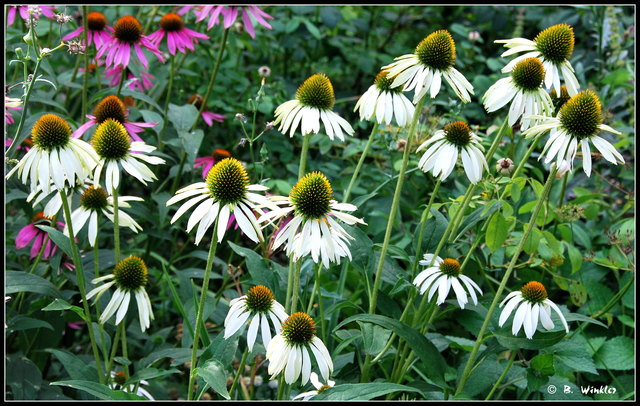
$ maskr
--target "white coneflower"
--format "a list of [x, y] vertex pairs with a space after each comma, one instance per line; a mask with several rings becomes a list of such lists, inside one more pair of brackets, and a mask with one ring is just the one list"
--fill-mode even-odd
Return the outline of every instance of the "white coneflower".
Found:
[[260, 330], [264, 347], [267, 348], [272, 337], [271, 330], [268, 320], [269, 318], [277, 334], [281, 332], [281, 325], [288, 317], [283, 306], [276, 301], [270, 289], [261, 285], [250, 288], [246, 295], [230, 301], [230, 309], [224, 321], [224, 338], [226, 339], [232, 336], [243, 326], [249, 321], [249, 326], [247, 336], [247, 340], [249, 351], [252, 351], [258, 334], [258, 330]]
[[429, 302], [436, 292], [438, 292], [437, 305], [443, 304], [451, 288], [454, 290], [459, 305], [463, 310], [468, 301], [468, 296], [470, 296], [474, 304], [477, 305], [477, 298], [475, 290], [482, 296], [482, 291], [478, 285], [470, 278], [461, 274], [461, 268], [460, 264], [457, 260], [449, 258], [443, 259], [437, 256], [434, 258], [433, 254], [424, 254], [424, 260], [419, 261], [419, 265], [428, 266], [433, 262], [433, 265], [418, 274], [412, 283], [420, 289], [420, 295], [428, 291]]
[[324, 74], [318, 73], [308, 78], [298, 89], [296, 93], [296, 99], [287, 101], [276, 108], [274, 125], [280, 124], [278, 130], [285, 134], [288, 130], [291, 138], [300, 124], [302, 136], [320, 131], [320, 123], [323, 123], [326, 133], [332, 141], [334, 135], [344, 142], [343, 131], [350, 135], [355, 132], [349, 123], [332, 110], [335, 100], [333, 87], [328, 77]]
[[531, 281], [524, 285], [521, 290], [512, 292], [501, 302], [500, 307], [506, 304], [499, 318], [499, 326], [502, 327], [507, 320], [514, 309], [518, 307], [513, 318], [512, 333], [517, 335], [521, 327], [523, 327], [527, 338], [532, 339], [536, 331], [539, 320], [545, 329], [550, 330], [555, 326], [551, 318], [551, 308], [557, 313], [567, 333], [569, 332], [568, 324], [561, 311], [555, 303], [548, 299], [547, 291], [543, 285], [536, 281]]
[[116, 289], [98, 322], [104, 323], [116, 313], [116, 325], [120, 323], [126, 315], [131, 297], [133, 294], [137, 303], [140, 326], [143, 333], [150, 325], [150, 320], [154, 319], [153, 313], [149, 297], [145, 289], [148, 279], [148, 273], [147, 268], [144, 262], [141, 258], [134, 256], [130, 256], [119, 261], [116, 265], [112, 274], [97, 278], [91, 281], [95, 284], [104, 281], [111, 280], [95, 288], [87, 294], [87, 300], [96, 295], [96, 302], [111, 287], [115, 284]]
[[504, 40], [496, 40], [495, 43], [503, 43], [505, 47], [511, 48], [500, 56], [504, 57], [522, 52], [526, 52], [508, 63], [501, 72], [509, 72], [515, 67], [517, 63], [527, 58], [534, 57], [540, 58], [546, 71], [544, 82], [547, 89], [552, 87], [559, 93], [561, 88], [560, 73], [561, 71], [570, 96], [576, 95], [580, 86], [574, 74], [574, 70], [569, 60], [573, 52], [575, 41], [573, 29], [569, 24], [558, 24], [541, 31], [532, 41], [524, 38], [516, 38]]
[[[71, 221], [75, 237], [88, 220], [89, 221], [88, 232], [89, 242], [92, 247], [95, 245], [97, 239], [98, 223], [98, 216], [101, 214], [105, 215], [110, 221], [114, 222], [114, 203], [113, 196], [108, 195], [107, 191], [98, 185], [91, 185], [85, 189], [80, 198], [80, 206], [71, 215]], [[128, 227], [136, 233], [143, 228], [124, 211], [120, 210], [122, 208], [130, 208], [129, 201], [143, 201], [144, 199], [132, 196], [118, 196], [118, 215], [120, 227]], [[65, 235], [69, 236], [68, 225], [64, 230]]]
[[302, 257], [311, 254], [313, 260], [316, 264], [321, 260], [326, 269], [331, 262], [340, 263], [340, 258], [345, 256], [351, 259], [351, 255], [348, 245], [353, 238], [344, 229], [339, 222], [343, 222], [350, 225], [357, 224], [367, 224], [362, 220], [344, 212], [356, 211], [357, 207], [351, 204], [339, 203], [333, 199], [332, 187], [326, 177], [321, 172], [313, 172], [306, 175], [292, 188], [288, 197], [276, 196], [270, 198], [276, 203], [285, 206], [261, 216], [258, 221], [272, 221], [281, 217], [293, 214], [293, 218], [288, 223], [278, 230], [273, 245], [274, 250], [286, 242], [286, 253], [296, 261]]
[[[532, 57], [523, 60], [516, 64], [509, 77], [499, 80], [487, 90], [483, 98], [485, 109], [489, 112], [496, 111], [511, 102], [508, 118], [508, 125], [513, 126], [520, 117], [529, 117], [535, 115], [549, 116], [553, 114], [554, 107], [550, 95], [541, 87], [544, 77], [544, 70], [542, 62], [538, 58]], [[525, 130], [532, 125], [536, 125], [539, 121], [522, 118], [521, 129]]]
[[155, 165], [166, 163], [164, 159], [144, 154], [153, 151], [157, 148], [138, 141], [131, 142], [128, 132], [119, 121], [112, 119], [107, 119], [99, 125], [95, 131], [91, 142], [100, 159], [99, 163], [95, 168], [93, 179], [96, 184], [100, 182], [101, 172], [105, 168], [105, 185], [107, 190], [111, 192], [114, 188], [118, 188], [120, 180], [120, 167], [144, 184], [157, 178], [153, 172], [144, 163]]
[[304, 313], [300, 312], [291, 315], [282, 323], [282, 332], [272, 339], [267, 349], [266, 358], [269, 362], [268, 372], [272, 379], [281, 372], [284, 372], [285, 383], [292, 384], [301, 376], [303, 386], [309, 379], [311, 372], [311, 360], [309, 352], [313, 353], [323, 379], [327, 380], [333, 371], [333, 363], [330, 355], [324, 343], [315, 335], [316, 329], [315, 323], [311, 317]]
[[47, 193], [51, 191], [51, 181], [57, 189], [61, 189], [67, 184], [73, 187], [77, 182], [81, 183], [90, 174], [92, 169], [97, 165], [99, 158], [93, 148], [88, 143], [71, 137], [71, 128], [65, 120], [54, 114], [45, 114], [37, 120], [32, 130], [31, 137], [34, 145], [7, 175], [7, 179], [17, 172], [22, 182], [26, 184], [29, 178], [31, 191], [35, 191], [39, 186], [42, 191]]
[[257, 243], [263, 241], [263, 236], [254, 211], [263, 207], [278, 208], [268, 198], [253, 192], [264, 192], [269, 188], [256, 184], [249, 184], [249, 177], [242, 164], [234, 158], [227, 158], [218, 162], [210, 169], [205, 182], [198, 182], [177, 191], [175, 196], [168, 200], [166, 204], [168, 206], [190, 197], [193, 197], [180, 207], [171, 220], [172, 224], [188, 210], [200, 202], [189, 218], [187, 226], [188, 233], [199, 223], [196, 235], [195, 244], [199, 244], [206, 230], [218, 219], [217, 234], [218, 242], [221, 242], [226, 231], [230, 215], [234, 214], [240, 228], [248, 238]]
[[323, 392], [327, 389], [335, 386], [335, 381], [327, 380], [327, 384], [322, 384], [319, 379], [317, 374], [313, 371], [310, 376], [310, 380], [313, 385], [316, 389], [311, 391], [300, 393], [291, 400], [302, 399], [302, 401], [307, 401], [319, 394]]
[[381, 71], [374, 80], [374, 84], [363, 94], [356, 104], [354, 111], [359, 110], [360, 120], [371, 120], [375, 114], [375, 119], [380, 125], [384, 122], [389, 125], [394, 115], [398, 126], [402, 127], [409, 123], [410, 119], [413, 115], [415, 108], [408, 98], [402, 94], [401, 87], [391, 88], [391, 84], [394, 79], [389, 77], [387, 71]]
[[473, 87], [461, 73], [453, 67], [455, 62], [456, 54], [455, 42], [447, 30], [439, 30], [432, 33], [420, 42], [412, 54], [408, 54], [395, 58], [396, 62], [383, 67], [394, 80], [390, 87], [394, 88], [404, 84], [403, 91], [415, 90], [413, 101], [415, 105], [429, 90], [431, 98], [435, 98], [441, 89], [442, 77], [449, 84], [459, 98], [466, 103], [470, 101], [470, 94], [473, 94]]
[[556, 117], [533, 116], [540, 120], [540, 124], [523, 132], [526, 138], [539, 136], [550, 130], [550, 136], [539, 159], [546, 155], [544, 163], [549, 163], [555, 158], [558, 165], [563, 165], [563, 161], [567, 161], [572, 169], [575, 156], [580, 143], [583, 159], [583, 170], [590, 177], [592, 165], [589, 141], [593, 144], [606, 160], [614, 164], [624, 163], [624, 159], [621, 154], [617, 152], [614, 146], [603, 138], [597, 135], [601, 131], [607, 131], [618, 135], [622, 134], [609, 126], [602, 123], [602, 108], [598, 96], [590, 90], [585, 90], [574, 96], [564, 104]]
[[465, 172], [469, 180], [474, 184], [480, 181], [482, 178], [483, 167], [488, 170], [487, 164], [483, 153], [484, 149], [480, 142], [480, 138], [472, 132], [469, 126], [465, 123], [461, 121], [457, 121], [444, 126], [443, 130], [436, 131], [432, 137], [417, 148], [417, 152], [427, 147], [426, 153], [425, 151], [417, 166], [425, 172], [432, 171], [433, 176], [443, 180], [447, 178], [452, 171], [458, 159], [458, 154], [460, 154]]

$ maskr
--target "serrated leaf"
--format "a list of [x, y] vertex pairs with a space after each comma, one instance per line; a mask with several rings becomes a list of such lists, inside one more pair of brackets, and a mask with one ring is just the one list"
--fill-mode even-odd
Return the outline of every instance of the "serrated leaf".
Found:
[[635, 360], [634, 342], [632, 338], [623, 336], [619, 336], [606, 341], [599, 349], [594, 356], [597, 369], [622, 370], [630, 370], [634, 368]]

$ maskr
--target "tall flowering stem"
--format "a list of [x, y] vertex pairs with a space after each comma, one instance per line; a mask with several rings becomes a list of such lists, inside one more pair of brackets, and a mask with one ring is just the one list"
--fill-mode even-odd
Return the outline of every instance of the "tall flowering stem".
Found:
[[95, 359], [98, 376], [101, 384], [105, 384], [105, 378], [102, 367], [92, 326], [91, 315], [88, 301], [86, 298], [86, 293], [84, 275], [82, 263], [80, 259], [78, 248], [75, 242], [74, 235], [73, 226], [71, 218], [71, 213], [67, 196], [63, 188], [59, 191], [62, 202], [65, 221], [68, 227], [70, 237], [69, 239], [72, 252], [73, 260], [75, 266], [77, 281], [81, 294], [84, 311], [85, 320], [87, 324], [93, 354]]
[[88, 6], [82, 6], [83, 20], [85, 42], [86, 46], [84, 54], [84, 69], [85, 69], [83, 77], [82, 107], [82, 115], [81, 115], [83, 122], [86, 118], [87, 108], [88, 80], [89, 72], [89, 59], [88, 55], [89, 43], [88, 32], [89, 34], [88, 25]]
[[121, 256], [120, 247], [120, 238], [119, 225], [118, 192], [117, 188], [112, 188], [112, 192], [114, 211], [114, 216], [113, 220], [114, 226], [114, 249], [115, 259], [116, 265], [120, 260], [120, 254]]
[[375, 121], [368, 140], [363, 151], [355, 169], [343, 198], [342, 202], [344, 203], [348, 202], [351, 195], [352, 188], [354, 187], [360, 171], [363, 164], [367, 156], [371, 146], [376, 133], [377, 133], [379, 125], [377, 121]]
[[[163, 123], [162, 129], [159, 135], [158, 144], [158, 149], [161, 153], [164, 149], [164, 145], [162, 141], [164, 136], [167, 125], [167, 115], [169, 102], [171, 98], [171, 95], [175, 70], [175, 56], [170, 56], [170, 65], [169, 80], [167, 88], [166, 98], [163, 113], [164, 118]], [[175, 178], [178, 179], [179, 175]], [[171, 191], [174, 192], [174, 190]]]
[[535, 206], [529, 222], [526, 227], [525, 230], [508, 266], [493, 299], [483, 323], [479, 331], [473, 348], [464, 369], [455, 393], [457, 395], [463, 390], [464, 386], [468, 379], [480, 346], [483, 340], [484, 333], [491, 319], [497, 305], [501, 298], [502, 293], [523, 249], [524, 245], [528, 238], [536, 222], [540, 210], [547, 200], [554, 179], [557, 171], [557, 165], [551, 169], [544, 186], [542, 193]]
[[304, 176], [305, 172], [306, 165], [309, 147], [312, 133], [303, 135], [303, 143], [300, 158], [298, 177], [299, 180]]
[[[193, 400], [194, 394], [195, 375], [195, 370], [197, 359], [197, 352], [201, 331], [201, 327], [203, 316], [204, 306], [207, 294], [210, 277], [217, 246], [217, 239], [216, 232], [218, 225], [218, 217], [216, 217], [213, 228], [210, 246], [202, 287], [201, 295], [196, 316], [194, 336], [193, 337], [193, 344], [189, 377], [187, 400]], [[202, 333], [206, 334], [206, 330]]]

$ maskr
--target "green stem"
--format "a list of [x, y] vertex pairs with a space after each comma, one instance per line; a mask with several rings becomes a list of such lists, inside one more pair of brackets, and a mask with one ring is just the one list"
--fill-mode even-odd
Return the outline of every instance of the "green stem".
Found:
[[302, 259], [299, 259], [296, 264], [294, 277], [293, 281], [293, 285], [291, 305], [291, 314], [295, 313], [297, 309], [298, 300], [299, 296], [300, 284], [300, 278], [302, 263]]
[[209, 82], [207, 89], [200, 108], [199, 113], [192, 127], [192, 131], [196, 126], [199, 119], [202, 115], [202, 113], [206, 107], [207, 103], [213, 87], [221, 62], [227, 41], [229, 30], [229, 28], [226, 28], [223, 33], [223, 37], [221, 41], [221, 44], [212, 75]]
[[517, 351], [512, 351], [510, 356], [509, 361], [503, 372], [493, 386], [490, 392], [485, 399], [485, 401], [486, 401], [490, 400], [493, 395], [510, 369], [513, 364], [517, 354]]
[[121, 95], [121, 93], [122, 87], [124, 83], [126, 78], [127, 68], [125, 67], [122, 68], [121, 76], [116, 95], [119, 99]]
[[66, 224], [68, 228], [70, 239], [69, 237], [78, 285], [81, 294], [84, 311], [84, 317], [86, 321], [91, 343], [92, 350], [95, 358], [97, 371], [100, 383], [104, 384], [105, 380], [93, 330], [91, 315], [88, 302], [86, 298], [86, 293], [84, 275], [82, 263], [80, 259], [78, 248], [75, 242], [73, 226], [71, 220], [71, 214], [67, 197], [65, 190], [62, 187], [59, 191], [63, 205], [63, 208]]
[[118, 197], [118, 189], [114, 187], [112, 189], [112, 194], [114, 210], [113, 222], [114, 224], [114, 249], [115, 259], [116, 265], [120, 260], [120, 254], [121, 256], [120, 247], [120, 239], [119, 220]]
[[158, 149], [161, 153], [163, 151], [164, 145], [162, 141], [166, 130], [168, 120], [167, 115], [169, 102], [171, 98], [171, 94], [173, 85], [174, 74], [175, 62], [175, 57], [170, 57], [170, 67], [169, 80], [163, 112], [163, 124], [158, 140]]
[[195, 322], [195, 328], [193, 340], [193, 344], [189, 377], [188, 392], [188, 400], [192, 400], [194, 394], [195, 372], [197, 357], [197, 352], [200, 335], [200, 325], [202, 321], [205, 301], [207, 295], [210, 276], [217, 246], [216, 232], [218, 223], [218, 217], [214, 222], [211, 242], [202, 286], [202, 290]]
[[[124, 320], [123, 319], [118, 327], [121, 329], [120, 339], [121, 337], [122, 352], [123, 358], [128, 359], [127, 339], [126, 336], [126, 326], [125, 328], [126, 321]], [[126, 363], [123, 367], [125, 374], [126, 379], [128, 379], [130, 375], [129, 374], [129, 369]]]
[[526, 227], [522, 237], [516, 249], [512, 255], [512, 259], [502, 279], [479, 332], [472, 351], [466, 364], [459, 383], [455, 393], [457, 395], [462, 391], [466, 382], [469, 377], [474, 362], [485, 332], [500, 299], [503, 291], [512, 272], [526, 241], [535, 225], [538, 214], [544, 203], [547, 199], [557, 171], [557, 166], [554, 166], [549, 174], [545, 183], [543, 191], [535, 206], [529, 222]]
[[234, 396], [239, 378], [241, 376], [245, 366], [246, 360], [248, 356], [249, 352], [248, 347], [246, 347], [242, 356], [238, 369], [236, 373], [231, 387], [228, 393], [229, 393], [231, 399], [235, 399], [235, 396]]
[[82, 6], [83, 18], [84, 32], [85, 44], [87, 44], [87, 48], [84, 53], [84, 67], [85, 69], [83, 77], [82, 107], [81, 119], [83, 123], [86, 118], [87, 108], [88, 80], [89, 73], [88, 40], [88, 20], [87, 16], [88, 12], [88, 6]]
[[292, 258], [290, 258], [289, 261], [289, 265], [287, 281], [287, 290], [285, 304], [285, 311], [288, 315], [291, 307], [291, 299], [293, 287], [294, 269], [294, 262]]
[[[24, 124], [28, 107], [29, 100], [31, 95], [38, 72], [40, 67], [41, 60], [40, 58], [36, 60], [36, 65], [34, 69], [32, 76], [32, 80], [29, 82], [26, 94], [23, 102], [23, 106], [21, 115], [15, 135], [9, 148], [7, 149], [6, 154], [7, 157], [12, 157], [13, 153], [19, 144], [18, 136], [19, 137], [22, 131]], [[25, 63], [25, 70], [26, 68], [26, 61]]]
[[105, 373], [107, 374], [107, 379], [110, 378], [111, 367], [113, 363], [120, 338], [121, 329], [117, 328], [116, 329], [116, 330], [114, 338], [112, 344], [111, 351], [109, 357], [109, 359], [106, 365], [106, 369]]
[[187, 153], [186, 155], [186, 151], [183, 150], [181, 156], [179, 164], [177, 173], [172, 183], [170, 195], [174, 195], [178, 185], [178, 183], [181, 178], [181, 177], [186, 159]]
[[342, 201], [344, 203], [348, 202], [351, 195], [352, 188], [354, 187], [360, 171], [363, 164], [368, 154], [370, 148], [377, 132], [379, 125], [377, 122], [375, 122], [368, 140], [363, 151], [352, 176], [349, 184]]
[[313, 134], [306, 134], [308, 135], [303, 135], [303, 143], [300, 157], [300, 161], [298, 175], [298, 179], [300, 179], [304, 176], [305, 172], [307, 159], [311, 136]]

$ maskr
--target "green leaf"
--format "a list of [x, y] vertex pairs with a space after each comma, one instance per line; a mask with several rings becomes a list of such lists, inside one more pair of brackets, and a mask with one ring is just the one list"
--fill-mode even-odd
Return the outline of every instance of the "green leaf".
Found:
[[87, 363], [79, 358], [75, 355], [65, 350], [51, 349], [46, 349], [46, 351], [54, 355], [59, 360], [71, 379], [76, 380], [81, 380], [92, 379], [96, 381], [98, 380], [97, 369], [92, 365], [87, 365]]
[[135, 394], [119, 390], [115, 390], [111, 389], [105, 385], [95, 382], [80, 380], [70, 380], [66, 381], [51, 382], [51, 385], [66, 386], [89, 393], [103, 400], [148, 400], [145, 398]]
[[523, 247], [523, 249], [526, 253], [530, 255], [537, 251], [538, 246], [542, 237], [542, 233], [537, 227], [533, 227], [527, 238]]
[[501, 212], [496, 212], [490, 219], [488, 224], [486, 233], [485, 238], [486, 243], [490, 250], [493, 252], [500, 248], [506, 239], [508, 234], [509, 225], [503, 216]]
[[607, 325], [597, 320], [582, 314], [578, 313], [563, 313], [567, 322], [576, 321], [581, 321], [598, 325], [599, 326], [606, 328], [608, 328]]
[[582, 339], [574, 338], [574, 339], [562, 342], [541, 351], [543, 353], [553, 354], [557, 361], [564, 364], [572, 370], [578, 372], [588, 372], [593, 374], [597, 374], [594, 362], [590, 354], [585, 350], [586, 342], [577, 342]]
[[314, 38], [320, 40], [322, 36], [319, 30], [314, 24], [309, 21], [305, 19], [303, 22], [307, 29], [311, 34]]
[[133, 91], [127, 88], [123, 88], [121, 92], [122, 97], [123, 96], [129, 96], [133, 98], [144, 102], [155, 108], [155, 109], [159, 111], [163, 111], [163, 109], [150, 97], [143, 93], [139, 92]]
[[187, 155], [187, 162], [194, 162], [196, 158], [202, 142], [204, 135], [203, 131], [201, 129], [197, 129], [194, 131], [177, 131], [182, 144], [183, 148]]
[[56, 245], [62, 249], [65, 254], [71, 258], [73, 255], [71, 249], [70, 241], [68, 237], [58, 230], [48, 226], [41, 225], [37, 225], [36, 227], [48, 233], [49, 237]]
[[177, 369], [173, 368], [162, 370], [154, 368], [146, 368], [138, 371], [126, 381], [124, 385], [126, 386], [130, 384], [133, 384], [142, 380], [149, 380], [181, 372]]
[[45, 321], [29, 317], [22, 315], [17, 315], [8, 320], [7, 325], [10, 330], [17, 331], [32, 329], [45, 328], [54, 331], [53, 326]]
[[329, 401], [360, 400], [369, 400], [389, 394], [402, 391], [405, 392], [414, 392], [422, 393], [419, 389], [408, 386], [385, 382], [374, 382], [370, 383], [350, 384], [339, 385], [327, 389], [313, 398], [314, 401], [322, 400]]
[[203, 366], [197, 368], [196, 371], [197, 375], [203, 378], [204, 380], [210, 387], [228, 401], [230, 397], [226, 387], [227, 375], [221, 362], [215, 359], [205, 362]]
[[457, 235], [453, 241], [454, 241], [461, 237], [464, 233], [470, 229], [480, 221], [490, 216], [498, 210], [502, 206], [501, 202], [497, 201], [493, 201], [484, 206], [480, 207], [473, 212], [468, 216], [465, 219], [460, 226], [460, 228]]
[[550, 376], [555, 374], [555, 370], [553, 362], [554, 358], [553, 354], [539, 354], [534, 357], [531, 361], [530, 366], [535, 370], [542, 376]]
[[574, 246], [570, 244], [565, 244], [567, 245], [568, 253], [571, 264], [571, 272], [574, 273], [580, 270], [582, 266], [583, 262], [583, 257], [580, 251]]
[[145, 122], [156, 123], [158, 124], [152, 128], [157, 134], [161, 133], [164, 121], [160, 114], [150, 110], [139, 110]]
[[198, 116], [198, 109], [194, 105], [190, 104], [186, 104], [182, 106], [178, 106], [174, 104], [170, 103], [168, 110], [168, 118], [171, 123], [178, 133], [183, 132], [188, 132], [191, 128], [195, 122]]
[[85, 320], [84, 314], [84, 310], [78, 306], [74, 306], [63, 300], [58, 298], [56, 298], [48, 305], [41, 310], [44, 311], [56, 311], [71, 310], [80, 316], [82, 320]]
[[7, 295], [19, 292], [29, 292], [38, 293], [57, 298], [62, 298], [59, 292], [53, 284], [47, 280], [37, 275], [16, 271], [5, 271], [5, 294]]
[[517, 350], [524, 349], [537, 350], [551, 346], [559, 342], [565, 337], [566, 333], [564, 329], [547, 332], [536, 331], [532, 339], [526, 338], [523, 329], [519, 331], [518, 336], [513, 336], [510, 324], [498, 330], [494, 331], [494, 335], [500, 344], [504, 347], [511, 350]]
[[623, 336], [619, 336], [606, 341], [599, 349], [596, 353], [594, 358], [598, 369], [621, 370], [629, 370], [634, 369], [635, 358], [634, 343], [632, 338]]
[[[423, 253], [419, 253], [420, 256], [425, 252], [429, 252], [435, 249], [439, 241], [447, 228], [448, 222], [445, 216], [433, 207], [430, 211], [431, 215], [427, 220], [423, 236], [422, 249]], [[413, 242], [413, 247], [415, 252], [417, 241], [417, 234], [421, 225], [417, 224], [416, 237]]]
[[433, 383], [442, 387], [446, 387], [446, 383], [444, 378], [444, 374], [447, 367], [444, 359], [435, 346], [416, 330], [397, 320], [385, 316], [368, 314], [359, 314], [347, 318], [335, 327], [334, 331], [347, 324], [354, 321], [361, 321], [378, 324], [383, 327], [394, 331], [399, 337], [403, 338], [421, 360], [429, 367], [425, 371], [429, 379], [433, 380]]
[[391, 334], [391, 331], [371, 323], [357, 322], [360, 326], [364, 345], [364, 349], [367, 353], [375, 356], [383, 350]]
[[570, 280], [568, 289], [572, 303], [577, 306], [582, 306], [586, 303], [587, 299], [587, 291], [584, 285], [578, 281]]

